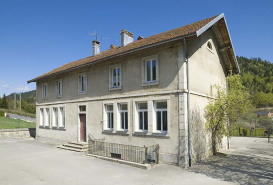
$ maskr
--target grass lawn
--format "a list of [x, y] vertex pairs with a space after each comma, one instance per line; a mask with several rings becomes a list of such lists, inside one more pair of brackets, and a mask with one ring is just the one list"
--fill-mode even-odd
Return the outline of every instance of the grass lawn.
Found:
[[8, 118], [4, 117], [0, 117], [0, 129], [9, 129], [26, 128], [35, 128], [35, 123], [32, 123], [24, 121], [17, 119]]

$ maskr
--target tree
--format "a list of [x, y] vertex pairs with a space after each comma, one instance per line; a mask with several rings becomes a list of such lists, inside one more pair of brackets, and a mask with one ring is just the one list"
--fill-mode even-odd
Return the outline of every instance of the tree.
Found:
[[226, 84], [227, 83], [223, 82], [219, 85], [214, 85], [214, 87], [217, 91], [215, 99], [211, 99], [205, 109], [206, 129], [211, 132], [213, 154], [216, 155], [217, 150], [216, 145], [217, 147], [217, 141], [221, 140], [224, 136], [230, 137], [230, 133], [232, 124], [234, 124], [237, 119], [243, 116], [245, 116], [250, 112], [252, 112], [253, 107], [250, 100], [250, 95], [242, 84], [241, 77], [240, 75], [232, 75], [232, 73], [227, 79], [229, 89], [227, 92]]
[[8, 102], [5, 94], [4, 93], [2, 100], [2, 106], [1, 107], [5, 109], [9, 108], [8, 107]]

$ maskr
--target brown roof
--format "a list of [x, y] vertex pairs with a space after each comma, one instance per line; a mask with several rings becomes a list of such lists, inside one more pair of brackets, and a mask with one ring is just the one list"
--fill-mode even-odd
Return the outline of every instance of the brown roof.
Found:
[[135, 41], [123, 47], [116, 48], [112, 49], [109, 49], [98, 54], [94, 56], [90, 56], [70, 63], [68, 63], [60, 67], [48, 72], [33, 79], [28, 81], [28, 83], [32, 82], [36, 82], [39, 79], [45, 78], [49, 76], [62, 73], [68, 70], [72, 70], [74, 68], [94, 62], [100, 60], [113, 56], [137, 49], [157, 43], [161, 42], [166, 41], [187, 35], [195, 33], [211, 21], [218, 16], [218, 15], [193, 23], [168, 31], [162, 33], [138, 40]]

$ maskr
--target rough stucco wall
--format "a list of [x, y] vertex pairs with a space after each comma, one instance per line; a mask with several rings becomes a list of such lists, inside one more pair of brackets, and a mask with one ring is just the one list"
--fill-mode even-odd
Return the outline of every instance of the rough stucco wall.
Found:
[[[79, 70], [47, 80], [49, 92], [48, 100], [42, 100], [41, 90], [42, 90], [41, 84], [47, 81], [42, 81], [37, 83], [37, 124], [40, 119], [39, 109], [43, 107], [50, 107], [51, 111], [51, 120], [52, 118], [52, 108], [56, 106], [65, 106], [66, 114], [66, 130], [57, 130], [41, 128], [37, 125], [37, 138], [65, 143], [67, 141], [78, 141], [79, 134], [78, 106], [84, 104], [87, 106], [86, 134], [90, 133], [97, 139], [105, 139], [106, 142], [112, 142], [121, 144], [125, 144], [137, 146], [150, 146], [160, 144], [160, 161], [165, 163], [177, 165], [178, 161], [178, 97], [174, 94], [169, 94], [149, 96], [138, 96], [131, 98], [126, 98], [116, 99], [116, 95], [128, 95], [151, 92], [160, 92], [164, 91], [177, 90], [178, 81], [177, 76], [177, 59], [178, 55], [176, 46], [170, 45], [146, 51], [137, 57], [126, 58], [122, 60], [108, 62]], [[151, 100], [154, 98], [163, 96], [169, 97], [170, 105], [170, 133], [166, 136], [141, 136], [133, 134], [133, 111], [134, 101], [141, 99]], [[128, 111], [130, 120], [130, 125], [128, 134], [107, 133], [103, 132], [103, 103], [106, 101], [129, 101], [131, 109]], [[158, 53], [159, 65], [159, 85], [142, 87], [141, 65], [143, 57], [150, 56]], [[121, 63], [122, 72], [122, 90], [109, 91], [109, 66]], [[86, 71], [87, 77], [87, 93], [82, 95], [78, 95], [78, 74]], [[63, 81], [63, 96], [60, 98], [56, 98], [55, 85], [55, 80], [60, 79], [61, 77]], [[78, 102], [64, 102], [71, 100], [81, 100]], [[103, 97], [105, 100], [96, 100], [97, 97]], [[49, 105], [39, 105], [39, 103], [49, 103]], [[92, 101], [85, 99], [94, 98]], [[55, 104], [59, 102], [62, 104]]]
[[[173, 45], [166, 46], [146, 51], [138, 54], [138, 57], [134, 56], [123, 58], [113, 60], [92, 66], [70, 72], [65, 74], [40, 81], [37, 82], [37, 103], [47, 103], [89, 98], [104, 97], [110, 98], [121, 94], [126, 95], [126, 94], [151, 92], [169, 90], [177, 90], [177, 47]], [[159, 67], [159, 84], [152, 86], [142, 86], [142, 76], [141, 72], [142, 58], [148, 56], [154, 55], [158, 53]], [[120, 90], [109, 91], [109, 66], [116, 64], [121, 64], [122, 78], [122, 89]], [[78, 94], [78, 75], [81, 73], [87, 73], [87, 94]], [[56, 86], [55, 84], [57, 79], [62, 79], [63, 90], [63, 94], [61, 98], [56, 98]], [[48, 99], [43, 101], [42, 97], [42, 83], [48, 83]]]
[[[205, 95], [211, 95], [211, 85], [218, 84], [225, 81], [226, 75], [226, 70], [224, 65], [223, 60], [218, 51], [218, 46], [216, 40], [212, 31], [208, 30], [199, 38], [190, 42], [189, 43], [189, 52], [190, 57], [189, 61], [190, 65], [190, 86], [192, 93], [196, 92]], [[208, 97], [204, 97], [192, 94], [191, 95], [191, 102], [190, 106], [191, 112], [191, 128], [192, 150], [193, 160], [197, 160], [201, 159], [206, 156], [212, 154], [211, 147], [211, 142], [210, 133], [205, 129], [205, 125], [204, 110], [209, 100]], [[207, 49], [207, 42], [209, 39], [212, 43], [213, 53]], [[212, 90], [212, 94], [216, 94], [216, 89]], [[224, 144], [226, 141], [226, 137], [222, 141]]]

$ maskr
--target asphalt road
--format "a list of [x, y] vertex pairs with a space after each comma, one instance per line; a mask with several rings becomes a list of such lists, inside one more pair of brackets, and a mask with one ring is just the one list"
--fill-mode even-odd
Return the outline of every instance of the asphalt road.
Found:
[[205, 175], [212, 178], [244, 185], [273, 185], [273, 138], [269, 144], [267, 138], [236, 137], [232, 137], [231, 140], [231, 149], [221, 151], [227, 155], [222, 155], [211, 157], [204, 161], [198, 163], [193, 166], [190, 171]]
[[159, 185], [163, 184], [176, 185], [176, 184], [183, 185], [219, 185], [234, 184], [202, 174], [186, 170], [175, 166], [165, 165], [158, 165], [157, 167], [147, 171], [129, 166], [90, 157], [83, 154], [59, 149], [56, 148], [56, 145], [46, 142], [37, 141], [33, 139], [19, 139], [14, 139], [0, 140], [0, 184], [7, 185], [16, 185], [20, 184], [35, 185], [48, 185], [46, 184], [55, 185], [65, 184], [74, 185], [83, 185], [87, 184], [98, 185], [104, 184], [135, 185], [149, 185], [154, 184]]
[[18, 115], [14, 114], [11, 114], [9, 113], [10, 118], [20, 119], [23, 120], [36, 123], [36, 118], [32, 118]]

